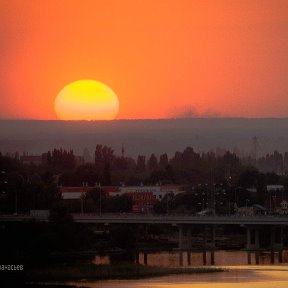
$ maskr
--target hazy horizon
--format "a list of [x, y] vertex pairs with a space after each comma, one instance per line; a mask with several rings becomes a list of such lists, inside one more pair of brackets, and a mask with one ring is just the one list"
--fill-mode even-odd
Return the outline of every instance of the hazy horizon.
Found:
[[288, 118], [188, 118], [186, 119], [148, 119], [101, 121], [71, 121], [49, 120], [22, 120], [12, 119], [0, 120], [0, 150], [4, 153], [10, 153], [18, 151], [20, 153], [39, 154], [55, 148], [73, 149], [77, 155], [82, 155], [86, 147], [93, 156], [96, 144], [104, 144], [112, 147], [116, 154], [120, 155], [122, 144], [125, 148], [126, 155], [134, 157], [140, 154], [148, 156], [152, 153], [160, 154], [166, 152], [171, 156], [177, 151], [182, 151], [188, 146], [194, 147], [195, 151], [202, 152], [223, 148], [232, 151], [236, 147], [244, 153], [250, 153], [252, 149], [252, 138], [257, 137], [259, 144], [259, 156], [277, 150], [281, 152], [288, 151], [288, 137], [285, 133], [288, 126]]

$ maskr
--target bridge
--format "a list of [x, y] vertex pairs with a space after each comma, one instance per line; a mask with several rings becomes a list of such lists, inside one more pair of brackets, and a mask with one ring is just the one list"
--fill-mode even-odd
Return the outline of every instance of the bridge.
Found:
[[[204, 216], [176, 214], [163, 215], [149, 214], [132, 214], [128, 213], [112, 214], [104, 213], [106, 214], [72, 214], [74, 221], [78, 223], [112, 224], [160, 224], [183, 225], [259, 225], [275, 225], [288, 226], [288, 216], [272, 216], [268, 215], [262, 216], [237, 216], [233, 215], [227, 216], [214, 216], [208, 215]], [[40, 221], [49, 221], [48, 215], [36, 215], [32, 216], [28, 214], [23, 215], [0, 215], [0, 222], [8, 222], [29, 221], [33, 220]]]
[[183, 215], [152, 215], [118, 214], [112, 214], [92, 215], [88, 215], [74, 214], [73, 217], [76, 222], [83, 223], [92, 223], [115, 224], [161, 224], [184, 225], [200, 224], [207, 225], [288, 225], [288, 217], [275, 217], [271, 216], [253, 217], [222, 216], [205, 216]]
[[[216, 246], [215, 236], [216, 226], [221, 225], [239, 225], [246, 229], [246, 247], [248, 258], [248, 264], [251, 264], [251, 253], [255, 253], [255, 258], [256, 264], [259, 264], [259, 257], [261, 249], [260, 244], [261, 233], [265, 230], [269, 232], [270, 243], [269, 248], [271, 252], [271, 263], [274, 263], [275, 253], [278, 253], [279, 263], [282, 263], [282, 255], [284, 247], [284, 228], [288, 226], [288, 216], [273, 216], [269, 215], [257, 216], [240, 216], [232, 215], [228, 216], [206, 215], [207, 216], [172, 214], [167, 215], [143, 214], [132, 214], [128, 213], [110, 214], [102, 213], [104, 214], [72, 214], [73, 218], [76, 223], [91, 224], [102, 224], [106, 226], [120, 224], [127, 224], [131, 225], [144, 224], [155, 224], [172, 225], [178, 228], [178, 238], [179, 264], [183, 263], [183, 252], [187, 252], [188, 259], [190, 259], [193, 245], [192, 240], [192, 227], [196, 225], [200, 226], [202, 230], [203, 254], [203, 264], [206, 264], [206, 252], [211, 251], [211, 265], [215, 264], [214, 253]], [[36, 221], [49, 222], [48, 215], [0, 215], [0, 222], [19, 222]]]

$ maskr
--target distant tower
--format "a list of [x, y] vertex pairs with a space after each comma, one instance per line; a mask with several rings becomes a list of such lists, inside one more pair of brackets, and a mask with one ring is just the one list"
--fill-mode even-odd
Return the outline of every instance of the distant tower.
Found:
[[125, 151], [124, 146], [122, 143], [121, 154], [122, 158], [125, 158]]
[[252, 150], [253, 148], [252, 152], [252, 156], [256, 162], [259, 155], [259, 144], [258, 139], [255, 135], [252, 139], [252, 148], [253, 146]]

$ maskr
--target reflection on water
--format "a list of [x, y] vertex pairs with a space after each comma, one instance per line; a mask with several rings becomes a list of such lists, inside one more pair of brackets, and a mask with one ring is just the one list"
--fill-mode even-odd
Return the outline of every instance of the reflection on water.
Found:
[[84, 286], [94, 288], [152, 288], [206, 288], [236, 288], [240, 287], [242, 288], [246, 287], [259, 288], [288, 288], [288, 266], [259, 266], [255, 267], [247, 266], [238, 266], [229, 271], [225, 272], [188, 275], [176, 275], [153, 278], [149, 279], [133, 280], [114, 280], [93, 282], [69, 283], [79, 286]]
[[[218, 266], [245, 265], [249, 264], [248, 263], [247, 251], [221, 251], [215, 251], [215, 264]], [[148, 265], [154, 266], [175, 267], [179, 267], [179, 252], [174, 251], [172, 252], [163, 252], [148, 254]], [[193, 252], [191, 255], [191, 266], [203, 266], [203, 253], [197, 252]], [[268, 252], [260, 252], [259, 263], [262, 265], [269, 265], [271, 258], [271, 254]], [[96, 264], [109, 264], [109, 259], [106, 255], [105, 257], [96, 256], [94, 262]], [[183, 267], [188, 267], [188, 255], [186, 251], [183, 255]], [[288, 251], [283, 251], [283, 262], [286, 263], [288, 262]], [[251, 265], [256, 264], [255, 253], [251, 253]], [[144, 264], [144, 254], [140, 252], [139, 259], [140, 264]], [[207, 264], [210, 265], [211, 263], [211, 255], [208, 251], [206, 255], [207, 259]], [[276, 266], [279, 262], [278, 259], [278, 253], [275, 253], [275, 262]]]
[[[260, 253], [259, 261], [261, 265], [252, 266], [256, 264], [255, 253], [251, 254], [252, 265], [247, 265], [248, 260], [246, 251], [215, 251], [215, 260], [216, 266], [225, 266], [230, 271], [215, 273], [175, 275], [146, 279], [134, 280], [114, 280], [93, 282], [71, 283], [78, 286], [82, 286], [94, 288], [189, 288], [247, 288], [288, 288], [288, 264], [279, 265], [278, 260], [278, 254], [275, 252], [275, 265], [270, 265], [271, 255], [268, 251]], [[154, 266], [179, 267], [179, 251], [155, 253], [148, 255], [148, 265]], [[203, 266], [203, 254], [198, 252], [191, 253], [191, 266]], [[109, 258], [105, 256], [101, 258], [97, 256], [93, 262], [97, 264], [109, 264]], [[188, 267], [188, 256], [186, 251], [183, 255], [183, 267]], [[283, 262], [288, 263], [288, 251], [283, 251]], [[139, 258], [140, 264], [144, 264], [144, 255], [142, 252]], [[210, 252], [207, 252], [207, 265], [211, 264]]]

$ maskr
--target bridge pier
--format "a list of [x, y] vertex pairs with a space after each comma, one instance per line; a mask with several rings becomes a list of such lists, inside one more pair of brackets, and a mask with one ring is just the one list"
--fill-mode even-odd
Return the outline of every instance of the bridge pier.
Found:
[[179, 250], [183, 250], [185, 249], [190, 250], [192, 246], [192, 234], [191, 227], [188, 226], [187, 229], [185, 229], [186, 230], [186, 235], [184, 235], [184, 229], [185, 228], [184, 225], [178, 225], [178, 248]]
[[283, 244], [284, 234], [283, 227], [281, 227], [280, 234], [281, 247], [279, 253], [279, 263], [283, 263], [283, 252], [284, 242]]
[[191, 258], [192, 254], [191, 256], [192, 252], [191, 251], [187, 251], [187, 265], [190, 266], [191, 266]]
[[283, 227], [280, 227], [280, 240], [279, 238], [280, 242], [279, 240], [280, 244], [279, 242], [280, 248], [279, 246], [280, 250], [279, 248], [278, 261], [279, 263], [283, 263]]
[[203, 265], [207, 265], [207, 259], [206, 254], [206, 250], [204, 250], [203, 253]]
[[190, 225], [187, 229], [187, 249], [191, 249], [192, 247], [192, 233]]
[[251, 265], [251, 261], [252, 263], [251, 258], [251, 252], [249, 251], [247, 251], [248, 255], [247, 253], [248, 261], [248, 265]]
[[270, 241], [271, 257], [270, 262], [273, 264], [275, 261], [275, 251], [278, 252], [278, 261], [279, 263], [283, 263], [283, 228], [282, 226], [278, 227], [277, 226], [275, 227], [271, 227], [270, 234]]
[[255, 235], [255, 259], [256, 265], [259, 265], [259, 258], [260, 254], [259, 247], [260, 249], [259, 238], [259, 229], [257, 228], [256, 227], [254, 231]]
[[[279, 252], [278, 253], [278, 259], [279, 263], [283, 263], [283, 227], [279, 227], [271, 225], [270, 226], [270, 244], [269, 248], [270, 252], [270, 263], [273, 264], [275, 263], [275, 253]], [[246, 229], [247, 237], [247, 245], [246, 245], [248, 260], [248, 265], [250, 265], [252, 261], [251, 260], [251, 255], [254, 250], [255, 254], [255, 259], [256, 265], [259, 265], [260, 261], [260, 233], [259, 226], [253, 227], [249, 226], [248, 225]]]
[[[252, 251], [255, 251], [255, 259], [256, 265], [259, 265], [260, 251], [259, 252], [260, 247], [260, 243], [259, 228], [257, 227], [251, 228], [253, 227], [247, 226], [246, 230], [247, 240], [246, 244], [248, 265], [251, 265], [252, 263], [251, 255]], [[255, 241], [252, 241], [252, 237], [253, 239]]]
[[[211, 265], [215, 265], [215, 250], [216, 246], [215, 241], [215, 234], [216, 228], [215, 230], [215, 225], [213, 225], [209, 227], [204, 226], [203, 229], [203, 265], [207, 265], [207, 252], [209, 253], [210, 251], [210, 263]], [[209, 240], [212, 240], [209, 242], [209, 246], [207, 248], [207, 230], [208, 228], [209, 236]]]
[[283, 261], [283, 227], [278, 227], [272, 226], [270, 230], [270, 243], [271, 257], [270, 261], [272, 265], [273, 264], [275, 263], [275, 251], [278, 252], [278, 259], [279, 263], [282, 263]]
[[191, 266], [191, 258], [192, 238], [192, 234], [191, 227], [188, 226], [186, 230], [186, 235], [184, 235], [184, 225], [178, 225], [178, 239], [179, 259], [179, 266], [183, 266], [184, 258], [184, 252], [188, 251], [187, 252], [187, 265], [190, 266]]
[[251, 251], [250, 253], [251, 247], [251, 232], [250, 227], [247, 227], [246, 232], [246, 238], [247, 236], [246, 245], [247, 252], [248, 260], [247, 258], [248, 262], [248, 265], [251, 265]]
[[178, 238], [178, 246], [179, 250], [182, 250], [184, 245], [183, 240], [183, 225], [179, 225], [179, 228], [178, 233], [179, 231]]
[[138, 250], [135, 254], [135, 263], [138, 264], [140, 263], [139, 258], [139, 253]]
[[144, 254], [144, 265], [148, 265], [148, 255], [145, 251]]
[[179, 253], [179, 266], [181, 266], [182, 268], [183, 264], [183, 253], [181, 250]]
[[270, 230], [270, 240], [271, 256], [270, 263], [273, 264], [275, 263], [275, 255], [274, 251], [275, 237], [275, 227], [272, 226]]
[[203, 231], [203, 265], [207, 265], [206, 249], [207, 247], [206, 248], [207, 244], [207, 234], [206, 227], [204, 224]]
[[283, 263], [283, 251], [281, 250], [279, 250], [278, 258], [278, 262], [281, 263]]
[[215, 265], [215, 246], [216, 248], [215, 241], [215, 228], [214, 224], [211, 228], [211, 265]]

